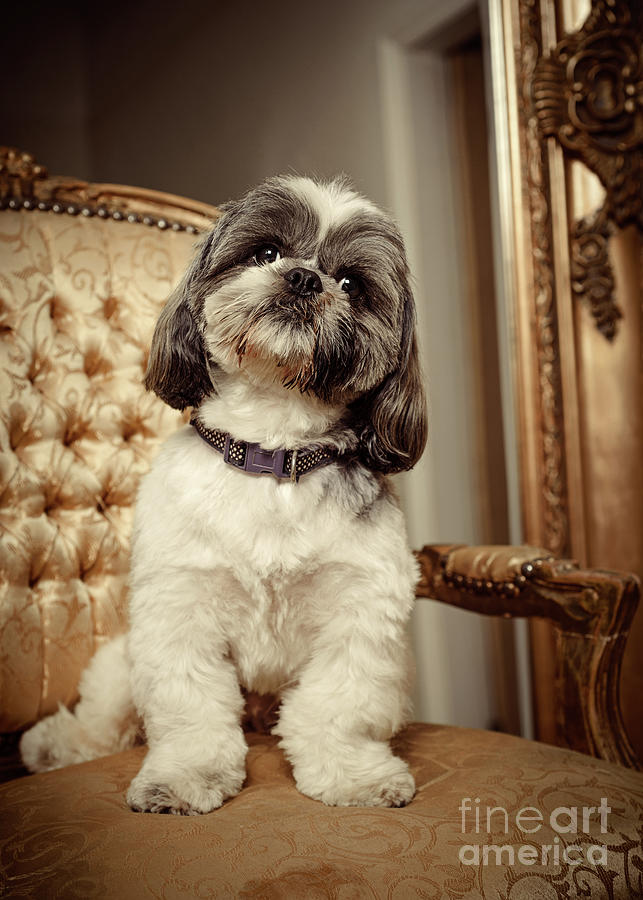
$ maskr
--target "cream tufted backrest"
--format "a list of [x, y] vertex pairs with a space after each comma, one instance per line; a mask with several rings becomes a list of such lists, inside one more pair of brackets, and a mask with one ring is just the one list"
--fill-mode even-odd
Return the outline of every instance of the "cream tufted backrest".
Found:
[[154, 192], [52, 179], [26, 155], [0, 149], [0, 732], [19, 730], [75, 698], [79, 676], [99, 643], [124, 627], [128, 550], [136, 488], [163, 438], [180, 424], [182, 417], [144, 389], [142, 379], [155, 318], [193, 251], [196, 233], [206, 229], [217, 214], [214, 208]]

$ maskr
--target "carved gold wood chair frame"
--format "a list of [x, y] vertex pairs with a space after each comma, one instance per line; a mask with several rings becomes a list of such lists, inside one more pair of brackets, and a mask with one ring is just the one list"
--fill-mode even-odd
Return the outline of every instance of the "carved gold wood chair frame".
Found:
[[[554, 554], [531, 547], [485, 547], [427, 546], [417, 553], [422, 573], [416, 596], [433, 599], [485, 614], [545, 619], [554, 625], [556, 644], [555, 678], [556, 741], [570, 748], [634, 768], [639, 764], [624, 729], [619, 706], [618, 688], [622, 654], [639, 596], [638, 580], [633, 576], [578, 568], [577, 563], [553, 558]], [[218, 211], [213, 207], [166, 194], [121, 186], [89, 184], [74, 179], [52, 177], [28, 154], [0, 147], [0, 208], [7, 210], [37, 210], [54, 215], [83, 216], [133, 222], [150, 227], [198, 232], [209, 228]]]

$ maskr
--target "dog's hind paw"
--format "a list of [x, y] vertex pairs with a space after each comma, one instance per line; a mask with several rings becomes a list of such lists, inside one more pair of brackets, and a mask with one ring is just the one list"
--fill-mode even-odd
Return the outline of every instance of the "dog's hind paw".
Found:
[[67, 709], [61, 708], [56, 714], [46, 717], [23, 734], [21, 738], [19, 747], [22, 760], [28, 770], [35, 773], [39, 773], [55, 769], [81, 761], [74, 745], [78, 728], [73, 716]]

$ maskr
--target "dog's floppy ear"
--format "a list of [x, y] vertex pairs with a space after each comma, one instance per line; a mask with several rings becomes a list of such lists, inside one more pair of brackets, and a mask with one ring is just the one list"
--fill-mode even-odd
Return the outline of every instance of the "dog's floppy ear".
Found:
[[195, 318], [194, 302], [198, 294], [199, 280], [203, 273], [212, 244], [215, 232], [211, 232], [201, 243], [186, 273], [166, 302], [154, 330], [144, 383], [146, 388], [153, 391], [165, 402], [172, 407], [181, 410], [189, 406], [198, 406], [202, 399], [214, 390], [202, 334]]
[[427, 438], [427, 410], [415, 332], [415, 308], [410, 290], [406, 297], [403, 312], [402, 334], [398, 367], [381, 384], [358, 403], [358, 417], [362, 424], [360, 436], [363, 462], [370, 468], [387, 473], [394, 473], [412, 468], [422, 454]]

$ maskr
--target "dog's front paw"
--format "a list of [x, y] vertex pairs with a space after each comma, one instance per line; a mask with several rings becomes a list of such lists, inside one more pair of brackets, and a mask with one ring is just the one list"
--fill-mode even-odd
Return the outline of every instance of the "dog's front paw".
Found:
[[127, 793], [127, 802], [134, 812], [169, 813], [179, 815], [198, 815], [208, 813], [220, 807], [225, 800], [236, 795], [240, 790], [243, 783], [245, 773], [241, 772], [223, 777], [214, 773], [207, 775], [197, 772], [184, 771], [174, 774], [148, 773], [143, 769], [133, 780]]
[[313, 784], [308, 777], [297, 779], [297, 786], [303, 793], [330, 806], [387, 807], [401, 807], [410, 802], [415, 793], [415, 781], [405, 762], [397, 757], [392, 757], [385, 766], [381, 765], [369, 772], [335, 774], [326, 784], [321, 783]]
[[369, 802], [364, 805], [377, 805], [389, 807], [402, 807], [406, 805], [413, 799], [416, 789], [415, 781], [411, 773], [407, 771], [402, 772], [379, 785], [376, 785], [372, 797], [375, 802]]

